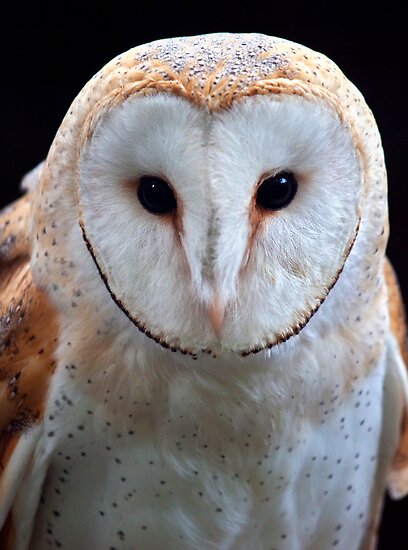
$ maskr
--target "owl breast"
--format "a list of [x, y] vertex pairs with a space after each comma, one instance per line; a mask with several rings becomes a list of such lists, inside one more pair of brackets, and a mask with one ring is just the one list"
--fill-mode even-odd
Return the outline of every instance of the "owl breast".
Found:
[[[180, 549], [327, 549], [332, 548], [357, 549], [370, 521], [370, 495], [377, 468], [384, 361], [379, 361], [368, 377], [356, 380], [346, 391], [334, 382], [324, 398], [317, 395], [313, 415], [302, 418], [302, 390], [294, 389], [283, 418], [277, 419], [279, 411], [268, 409], [268, 419], [257, 406], [248, 414], [238, 412], [236, 403], [213, 404], [207, 415], [203, 409], [198, 421], [188, 395], [173, 387], [163, 398], [168, 413], [157, 415], [153, 411], [155, 403], [135, 399], [128, 418], [118, 420], [96, 401], [83, 396], [78, 401], [78, 393], [53, 388], [43, 437], [44, 459], [49, 465], [30, 549], [39, 550], [49, 547], [115, 549], [163, 548]], [[108, 396], [120, 408], [121, 394]], [[211, 424], [211, 414], [218, 413], [218, 425]], [[235, 419], [224, 414], [225, 410], [235, 411]], [[242, 402], [237, 407], [245, 408], [250, 404]], [[170, 406], [175, 396], [179, 403]]]

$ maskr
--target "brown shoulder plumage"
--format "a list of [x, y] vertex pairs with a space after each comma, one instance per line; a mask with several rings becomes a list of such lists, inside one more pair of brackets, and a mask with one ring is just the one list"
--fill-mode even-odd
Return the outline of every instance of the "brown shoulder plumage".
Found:
[[396, 275], [391, 264], [387, 258], [385, 265], [384, 272], [388, 295], [388, 305], [390, 317], [390, 323], [392, 332], [397, 340], [404, 363], [408, 366], [408, 343], [405, 310]]
[[[390, 262], [386, 259], [384, 272], [388, 295], [388, 305], [391, 329], [397, 341], [401, 355], [406, 367], [408, 367], [408, 344], [405, 309], [400, 291], [397, 278]], [[408, 489], [408, 407], [405, 401], [402, 417], [399, 442], [393, 460], [389, 477], [389, 488], [394, 498], [400, 498], [405, 495]], [[400, 388], [404, 395], [407, 389]]]
[[31, 203], [31, 195], [27, 194], [0, 213], [0, 477], [10, 452], [9, 445], [13, 445], [16, 436], [41, 418], [49, 380], [54, 368], [54, 355], [57, 333], [57, 322], [55, 314], [46, 297], [33, 283], [30, 268], [30, 251], [28, 225]]

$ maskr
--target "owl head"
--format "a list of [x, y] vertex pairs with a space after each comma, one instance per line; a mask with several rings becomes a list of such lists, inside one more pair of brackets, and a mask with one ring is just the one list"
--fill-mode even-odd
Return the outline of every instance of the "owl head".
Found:
[[32, 262], [38, 282], [49, 290], [63, 271], [68, 282], [55, 300], [62, 308], [81, 276], [98, 283], [109, 306], [121, 311], [130, 323], [163, 347], [195, 355], [201, 350], [224, 351], [245, 355], [275, 346], [300, 333], [350, 267], [360, 263], [372, 248], [383, 249], [386, 241], [384, 190], [384, 168], [376, 125], [361, 95], [329, 59], [292, 42], [260, 35], [212, 35], [164, 40], [133, 49], [113, 60], [88, 83], [71, 107], [55, 139], [44, 168], [33, 220], [36, 227]]

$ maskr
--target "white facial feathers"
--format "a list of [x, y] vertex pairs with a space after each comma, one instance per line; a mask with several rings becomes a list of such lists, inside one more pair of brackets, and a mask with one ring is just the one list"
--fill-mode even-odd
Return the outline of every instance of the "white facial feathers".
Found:
[[[259, 96], [241, 99], [228, 110], [211, 113], [180, 98], [164, 94], [156, 94], [148, 97], [131, 97], [101, 120], [80, 159], [78, 186], [84, 229], [97, 263], [111, 292], [134, 320], [151, 334], [171, 346], [195, 352], [201, 348], [226, 349], [244, 352], [263, 347], [285, 338], [306, 320], [308, 315], [326, 295], [342, 267], [356, 233], [361, 181], [359, 163], [348, 128], [341, 123], [336, 113], [323, 103], [294, 96]], [[298, 183], [297, 195], [286, 208], [270, 213], [258, 212], [255, 202], [257, 184], [262, 177], [275, 174], [283, 170], [293, 171]], [[168, 182], [174, 190], [178, 203], [176, 216], [164, 218], [147, 212], [137, 199], [137, 182], [144, 175], [158, 176]], [[225, 306], [226, 311], [219, 337], [213, 333], [206, 309], [216, 299]]]

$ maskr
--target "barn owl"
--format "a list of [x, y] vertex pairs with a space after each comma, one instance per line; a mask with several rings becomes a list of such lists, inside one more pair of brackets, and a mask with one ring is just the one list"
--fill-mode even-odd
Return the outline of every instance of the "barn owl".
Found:
[[385, 169], [378, 128], [361, 94], [327, 57], [287, 40], [256, 34], [214, 34], [155, 41], [119, 55], [95, 75], [73, 102], [52, 143], [47, 159], [25, 181], [26, 194], [0, 214], [1, 302], [1, 435], [0, 504], [1, 548], [22, 550], [67, 549], [288, 550], [373, 549], [385, 490], [398, 499], [408, 492], [408, 403], [404, 315], [395, 275], [384, 254], [388, 233]]

